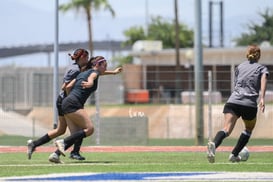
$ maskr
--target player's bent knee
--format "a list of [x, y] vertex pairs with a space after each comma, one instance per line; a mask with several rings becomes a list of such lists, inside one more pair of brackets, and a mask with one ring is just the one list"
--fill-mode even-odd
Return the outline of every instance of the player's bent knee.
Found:
[[86, 136], [89, 136], [93, 134], [94, 132], [94, 127], [89, 127], [85, 129], [85, 132]]

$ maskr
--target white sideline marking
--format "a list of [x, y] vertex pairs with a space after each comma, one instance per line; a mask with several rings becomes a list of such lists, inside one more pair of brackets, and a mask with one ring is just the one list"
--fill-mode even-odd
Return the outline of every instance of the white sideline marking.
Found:
[[161, 173], [157, 172], [149, 173], [137, 173], [131, 172], [125, 173], [74, 173], [56, 174], [42, 175], [32, 176], [14, 177], [0, 178], [0, 180], [13, 181], [22, 181], [26, 180], [31, 181], [57, 181], [55, 180], [64, 181], [78, 181], [82, 180], [87, 181], [85, 180], [92, 181], [125, 181], [163, 181], [195, 181], [253, 181], [273, 181], [273, 173], [265, 172], [165, 172]]

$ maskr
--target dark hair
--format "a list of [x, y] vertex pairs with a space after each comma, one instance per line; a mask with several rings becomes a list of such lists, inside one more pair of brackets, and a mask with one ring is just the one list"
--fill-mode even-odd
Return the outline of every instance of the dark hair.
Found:
[[85, 71], [86, 70], [91, 69], [93, 66], [93, 62], [95, 58], [96, 57], [91, 57], [88, 61], [86, 65]]
[[89, 61], [88, 60], [88, 65], [89, 63], [91, 67], [95, 66], [96, 64], [100, 64], [99, 65], [103, 62], [105, 61], [106, 63], [106, 59], [102, 56], [98, 56], [94, 57], [91, 57]]
[[89, 55], [88, 51], [84, 49], [80, 48], [78, 49], [76, 49], [73, 53], [73, 55], [72, 55], [69, 53], [68, 55], [70, 56], [72, 60], [76, 60], [76, 61], [84, 54]]

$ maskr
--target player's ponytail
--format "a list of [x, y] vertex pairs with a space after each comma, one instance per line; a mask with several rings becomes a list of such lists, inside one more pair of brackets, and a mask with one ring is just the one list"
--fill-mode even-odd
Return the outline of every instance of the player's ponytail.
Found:
[[246, 56], [249, 61], [257, 61], [259, 60], [261, 55], [261, 51], [259, 47], [255, 45], [250, 45], [247, 50]]
[[71, 60], [76, 60], [77, 61], [83, 54], [87, 54], [88, 56], [88, 51], [84, 49], [80, 48], [81, 49], [76, 49], [71, 56], [70, 52], [68, 55], [71, 57]]

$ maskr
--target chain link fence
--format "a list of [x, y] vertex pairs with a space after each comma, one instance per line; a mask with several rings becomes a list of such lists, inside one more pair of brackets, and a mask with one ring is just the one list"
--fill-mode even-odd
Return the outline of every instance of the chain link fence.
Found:
[[[196, 134], [195, 125], [196, 112], [195, 108], [194, 77], [194, 71], [193, 67], [186, 68], [182, 66], [178, 73], [175, 73], [175, 68], [166, 66], [153, 66], [147, 67], [144, 71], [141, 66], [128, 65], [124, 67], [122, 75], [108, 76], [104, 76], [100, 78], [100, 82], [98, 90], [99, 117], [94, 117], [98, 112], [98, 108], [94, 107], [95, 97], [91, 97], [86, 104], [86, 108], [96, 123], [100, 120], [108, 122], [107, 126], [102, 124], [100, 129], [96, 131], [96, 136], [100, 135], [103, 139], [121, 132], [118, 127], [115, 127], [115, 121], [124, 123], [128, 122], [128, 135], [123, 136], [129, 140], [131, 131], [137, 132], [138, 125], [131, 124], [146, 117], [144, 124], [147, 126], [139, 125], [145, 133], [140, 134], [149, 138], [194, 138]], [[53, 68], [32, 68], [0, 67], [0, 104], [1, 112], [0, 117], [1, 123], [7, 122], [7, 113], [12, 112], [19, 113], [25, 117], [31, 124], [35, 120], [35, 124], [48, 129], [52, 128], [53, 113], [52, 109], [53, 101]], [[231, 92], [232, 88], [233, 73], [231, 67], [225, 66], [214, 68], [208, 66], [204, 68], [203, 76], [204, 96], [204, 133], [207, 138], [210, 132], [214, 135], [216, 131], [222, 128], [224, 119], [222, 113], [223, 105]], [[258, 121], [252, 137], [261, 138], [273, 138], [273, 125], [271, 119], [273, 116], [273, 84], [271, 79], [269, 79], [267, 97], [266, 95], [267, 104], [265, 114], [258, 113]], [[237, 126], [231, 136], [236, 138], [243, 128], [242, 122], [238, 121]], [[61, 85], [65, 68], [60, 68], [59, 75], [59, 85]], [[212, 79], [209, 81], [208, 70], [212, 70]], [[45, 133], [36, 130], [36, 137]], [[32, 136], [33, 126], [29, 128], [29, 136]], [[1, 126], [0, 133], [6, 134], [5, 129]], [[14, 129], [20, 128], [20, 124], [14, 124]], [[112, 116], [113, 124], [112, 131], [110, 126]], [[209, 92], [209, 82], [211, 85], [211, 92]], [[209, 129], [209, 122], [211, 122], [211, 132]], [[176, 92], [180, 92], [177, 99]], [[271, 65], [268, 70], [273, 70]], [[209, 104], [209, 98], [211, 98], [211, 104]], [[176, 79], [178, 74], [179, 81]], [[18, 117], [13, 120], [19, 120]]]

